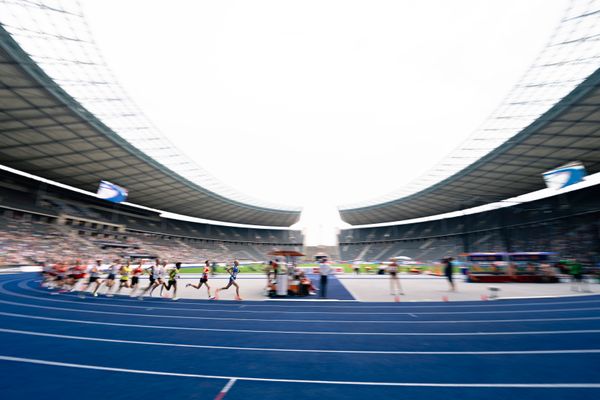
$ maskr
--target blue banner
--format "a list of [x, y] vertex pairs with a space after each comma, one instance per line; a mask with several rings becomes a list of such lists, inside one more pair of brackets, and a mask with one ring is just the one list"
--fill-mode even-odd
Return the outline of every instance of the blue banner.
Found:
[[120, 203], [126, 200], [129, 192], [125, 189], [119, 186], [106, 181], [101, 181], [97, 192], [97, 196], [102, 199], [117, 203]]
[[543, 173], [544, 179], [548, 188], [555, 189], [560, 189], [582, 181], [586, 174], [584, 166], [578, 162], [574, 162], [567, 164], [550, 171]]

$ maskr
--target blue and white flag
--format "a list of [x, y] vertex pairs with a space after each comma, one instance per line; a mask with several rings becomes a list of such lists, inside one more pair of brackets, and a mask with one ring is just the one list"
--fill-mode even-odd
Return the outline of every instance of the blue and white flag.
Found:
[[106, 181], [101, 181], [97, 192], [97, 196], [102, 199], [117, 203], [120, 203], [126, 200], [129, 192], [125, 189], [119, 186]]
[[573, 162], [544, 173], [543, 174], [544, 179], [548, 188], [555, 189], [561, 189], [579, 182], [587, 175], [584, 166], [579, 162]]

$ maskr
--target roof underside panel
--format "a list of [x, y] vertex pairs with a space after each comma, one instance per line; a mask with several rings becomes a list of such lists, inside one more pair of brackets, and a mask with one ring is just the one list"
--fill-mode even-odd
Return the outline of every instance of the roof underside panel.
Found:
[[297, 211], [276, 210], [249, 205], [223, 197], [183, 178], [141, 152], [114, 133], [57, 86], [18, 46], [5, 30], [0, 27], [0, 164], [84, 190], [95, 192], [100, 180], [107, 180], [125, 187], [130, 191], [128, 201], [157, 209], [205, 219], [246, 224], [276, 226], [289, 226], [296, 222], [301, 214]]
[[597, 172], [598, 127], [600, 122], [600, 94], [597, 89], [600, 62], [600, 0], [570, 0], [560, 21], [548, 38], [546, 45], [499, 105], [468, 138], [428, 171], [385, 195], [339, 206], [343, 219], [352, 224], [372, 224], [396, 221], [434, 215], [505, 199], [543, 188], [544, 184], [540, 174], [546, 170], [571, 161], [582, 161], [590, 172]]
[[506, 199], [545, 188], [542, 173], [568, 162], [579, 161], [583, 163], [589, 173], [600, 172], [600, 69], [582, 83], [571, 93], [532, 124], [499, 148], [463, 170], [438, 184], [413, 195], [401, 199], [372, 206], [341, 211], [342, 219], [351, 224], [356, 225], [379, 223], [429, 216], [477, 206]]

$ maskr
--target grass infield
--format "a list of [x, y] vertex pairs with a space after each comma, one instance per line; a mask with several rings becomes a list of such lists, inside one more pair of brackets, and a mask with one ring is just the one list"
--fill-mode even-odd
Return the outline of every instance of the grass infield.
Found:
[[[239, 273], [265, 273], [266, 265], [257, 264], [255, 265], [241, 265], [239, 268]], [[378, 265], [374, 264], [362, 264], [360, 268], [360, 273], [365, 274], [371, 273], [372, 274], [376, 274], [378, 270]], [[203, 267], [189, 267], [181, 269], [181, 273], [198, 274], [203, 273]], [[352, 264], [332, 264], [333, 267], [342, 267], [346, 273], [354, 273], [354, 269]], [[437, 267], [426, 265], [415, 267], [421, 271], [435, 271]], [[305, 263], [297, 265], [300, 267], [315, 267], [318, 265], [314, 263]], [[400, 266], [400, 272], [409, 272], [413, 266]], [[226, 273], [225, 267], [220, 266], [216, 268], [216, 273]], [[455, 268], [455, 273], [459, 272], [459, 268]]]

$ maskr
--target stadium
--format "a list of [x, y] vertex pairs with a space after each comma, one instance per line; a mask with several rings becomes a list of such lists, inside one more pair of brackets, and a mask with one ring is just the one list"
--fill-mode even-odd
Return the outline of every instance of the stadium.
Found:
[[[218, 178], [156, 127], [116, 80], [91, 32], [83, 6], [77, 1], [0, 0], [0, 396], [4, 399], [33, 399], [46, 396], [102, 398], [277, 399], [448, 398], [595, 399], [600, 396], [600, 79], [600, 0], [568, 0], [543, 48], [491, 115], [461, 144], [409, 184], [382, 183], [397, 190], [336, 203], [331, 223], [319, 214], [311, 223], [307, 206], [249, 196]], [[273, 156], [270, 149], [256, 145], [254, 159], [266, 159], [263, 175], [274, 176], [290, 164], [321, 164], [311, 153], [301, 160], [284, 158], [285, 146]], [[318, 204], [333, 182], [318, 181], [306, 188], [293, 172], [283, 180], [274, 177], [276, 191], [305, 192]], [[382, 163], [379, 167], [403, 176], [411, 173]], [[331, 177], [348, 175], [341, 160]], [[198, 151], [212, 150], [209, 136]], [[352, 182], [366, 193], [370, 183]]]

